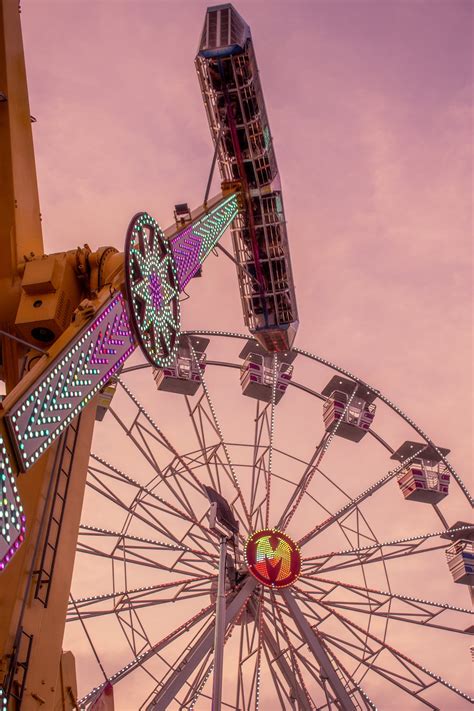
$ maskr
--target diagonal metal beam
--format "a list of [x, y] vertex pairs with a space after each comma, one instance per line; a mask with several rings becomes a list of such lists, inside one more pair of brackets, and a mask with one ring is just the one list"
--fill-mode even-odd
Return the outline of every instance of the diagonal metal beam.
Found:
[[278, 666], [289, 687], [289, 693], [294, 697], [298, 704], [298, 711], [313, 711], [296, 677], [282, 652], [278, 643], [266, 622], [263, 622], [263, 639], [268, 649], [272, 654], [274, 663]]
[[281, 592], [290, 613], [302, 637], [307, 644], [323, 670], [343, 711], [355, 711], [356, 707], [333, 666], [331, 660], [321, 642], [309, 623], [301, 611], [294, 597], [289, 589], [283, 589]]
[[[165, 711], [176, 696], [189, 677], [213, 647], [214, 635], [214, 621], [206, 629], [198, 642], [188, 656], [183, 665], [176, 669], [161, 690], [157, 694], [152, 702], [147, 706], [146, 711]], [[257, 581], [253, 578], [249, 576], [240, 590], [227, 605], [225, 619], [226, 627], [235, 621], [242, 607], [253, 592], [257, 585]]]

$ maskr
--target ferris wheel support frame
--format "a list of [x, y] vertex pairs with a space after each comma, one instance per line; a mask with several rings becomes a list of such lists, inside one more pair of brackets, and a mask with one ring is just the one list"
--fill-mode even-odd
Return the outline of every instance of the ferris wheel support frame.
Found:
[[327, 652], [318, 638], [316, 634], [302, 613], [290, 589], [283, 589], [281, 593], [290, 612], [302, 636], [308, 645], [312, 653], [317, 660], [322, 670], [326, 675], [329, 682], [340, 704], [343, 711], [355, 711], [356, 708], [345, 687], [336, 672]]
[[[147, 711], [165, 711], [197, 666], [212, 649], [214, 637], [214, 622], [209, 626], [194, 649], [187, 657], [184, 665], [174, 671], [167, 683], [156, 695], [152, 701], [147, 707]], [[225, 618], [225, 628], [234, 623], [244, 608], [248, 600], [257, 586], [257, 581], [253, 578], [248, 576], [240, 589], [226, 605]]]

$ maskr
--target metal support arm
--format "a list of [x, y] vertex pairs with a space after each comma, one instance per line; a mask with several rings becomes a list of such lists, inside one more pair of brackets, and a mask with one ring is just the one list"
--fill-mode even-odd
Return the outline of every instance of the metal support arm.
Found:
[[[154, 700], [148, 705], [146, 711], [164, 711], [176, 696], [186, 681], [206, 655], [211, 651], [214, 640], [214, 624], [211, 624], [206, 631], [197, 644], [190, 653], [183, 665], [176, 669], [165, 685], [156, 696]], [[257, 585], [257, 581], [253, 578], [249, 576], [240, 590], [228, 604], [226, 609], [225, 622], [226, 627], [235, 620], [245, 602], [250, 596]]]
[[267, 623], [264, 623], [262, 628], [264, 641], [273, 656], [275, 663], [279, 668], [289, 688], [289, 692], [293, 695], [298, 705], [298, 711], [313, 711], [309, 703], [302, 688], [300, 686], [297, 678], [287, 661], [277, 641], [273, 635]]
[[284, 589], [281, 592], [289, 611], [293, 618], [302, 636], [327, 677], [329, 683], [343, 711], [355, 711], [356, 707], [343, 684], [334, 667], [326, 651], [309, 623], [302, 613], [294, 597], [289, 589]]

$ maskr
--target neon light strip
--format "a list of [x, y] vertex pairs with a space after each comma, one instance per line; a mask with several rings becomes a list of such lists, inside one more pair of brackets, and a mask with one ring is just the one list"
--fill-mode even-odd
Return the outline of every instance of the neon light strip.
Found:
[[177, 269], [179, 289], [183, 290], [192, 277], [196, 274], [202, 264], [222, 236], [224, 232], [236, 216], [238, 212], [237, 194], [233, 194], [191, 225], [182, 230], [169, 241], [171, 249]]
[[27, 470], [65, 429], [118, 369], [135, 348], [135, 343], [129, 324], [124, 299], [118, 294], [97, 313], [95, 320], [76, 336], [65, 352], [59, 354], [44, 373], [39, 383], [32, 386], [17, 402], [6, 418], [21, 468]]

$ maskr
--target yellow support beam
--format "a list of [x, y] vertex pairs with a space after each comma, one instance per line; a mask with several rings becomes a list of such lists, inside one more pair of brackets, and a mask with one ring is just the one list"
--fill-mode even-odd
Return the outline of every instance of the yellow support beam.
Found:
[[[0, 0], [0, 227], [0, 325], [0, 329], [14, 333], [14, 323], [20, 297], [21, 264], [26, 256], [33, 252], [38, 256], [43, 255], [43, 244], [34, 152], [18, 0]], [[0, 366], [0, 375], [4, 380], [8, 391], [15, 385], [20, 376], [18, 361], [24, 350], [2, 336], [0, 340], [2, 359]]]
[[38, 256], [43, 254], [43, 243], [32, 132], [18, 0], [1, 0], [0, 5], [0, 182], [2, 187], [0, 195], [0, 278], [16, 276], [18, 264], [25, 256], [33, 252]]

